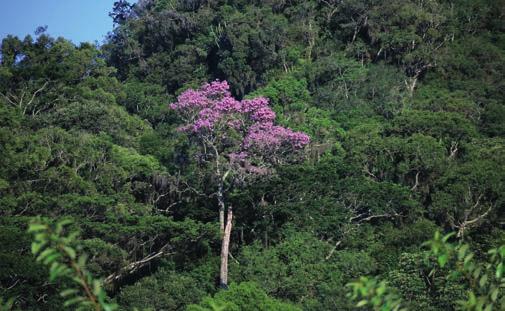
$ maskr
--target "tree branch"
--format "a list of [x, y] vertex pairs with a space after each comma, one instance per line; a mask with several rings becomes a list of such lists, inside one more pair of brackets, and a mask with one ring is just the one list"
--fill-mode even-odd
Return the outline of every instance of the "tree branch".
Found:
[[155, 259], [165, 255], [172, 254], [168, 252], [173, 249], [169, 244], [165, 244], [158, 252], [152, 253], [140, 260], [131, 263], [123, 267], [118, 271], [108, 276], [104, 280], [104, 284], [112, 284], [120, 280], [126, 276], [131, 274], [137, 271], [148, 264]]

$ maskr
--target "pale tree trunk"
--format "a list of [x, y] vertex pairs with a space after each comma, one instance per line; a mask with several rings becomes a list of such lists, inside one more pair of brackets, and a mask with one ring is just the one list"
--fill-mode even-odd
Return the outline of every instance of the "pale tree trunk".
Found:
[[230, 240], [232, 225], [232, 220], [233, 216], [232, 207], [229, 205], [227, 214], [226, 225], [223, 236], [222, 235], [221, 255], [220, 278], [220, 288], [228, 288], [228, 264], [229, 248]]
[[224, 215], [225, 211], [224, 194], [224, 184], [225, 176], [222, 176], [219, 154], [218, 150], [217, 149], [214, 145], [210, 144], [210, 145], [214, 150], [216, 170], [215, 172], [218, 179], [217, 200], [218, 200], [219, 212], [220, 232], [222, 237], [224, 230]]
[[220, 181], [218, 187], [217, 197], [219, 209], [219, 215], [220, 229], [221, 237], [224, 233], [225, 227], [224, 221], [225, 222], [224, 216], [225, 212], [224, 193], [224, 186], [220, 176]]
[[411, 98], [412, 98], [414, 94], [415, 89], [418, 81], [419, 74], [417, 72], [413, 77], [409, 78], [409, 81], [406, 80], [405, 83], [406, 84], [410, 99]]
[[219, 209], [220, 234], [221, 236], [221, 260], [219, 282], [220, 280], [220, 287], [226, 289], [228, 286], [228, 261], [230, 238], [232, 226], [232, 220], [233, 216], [232, 209], [232, 205], [228, 206], [226, 221], [226, 226], [225, 223], [225, 210], [226, 208], [224, 198], [224, 184], [227, 176], [230, 171], [229, 170], [222, 175], [220, 163], [219, 158], [219, 153], [217, 149], [214, 145], [210, 145], [213, 147], [216, 159], [216, 175], [219, 179], [218, 184], [217, 197]]
[[312, 52], [315, 45], [315, 35], [313, 31], [312, 22], [313, 21], [309, 21], [308, 30], [309, 28], [308, 37], [309, 35], [308, 42], [307, 59], [310, 61], [312, 57]]

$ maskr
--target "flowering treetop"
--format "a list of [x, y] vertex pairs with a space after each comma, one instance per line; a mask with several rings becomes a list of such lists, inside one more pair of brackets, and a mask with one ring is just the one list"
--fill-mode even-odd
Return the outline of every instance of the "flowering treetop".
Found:
[[226, 287], [228, 280], [228, 258], [233, 214], [231, 204], [227, 208], [226, 225], [225, 227], [226, 194], [225, 183], [228, 176], [233, 176], [230, 185], [237, 185], [244, 184], [249, 179], [270, 174], [272, 170], [272, 165], [279, 164], [290, 160], [309, 143], [310, 139], [305, 133], [293, 131], [284, 127], [274, 125], [275, 114], [268, 105], [268, 100], [262, 97], [239, 101], [232, 98], [227, 81], [215, 81], [209, 84], [204, 84], [199, 90], [189, 89], [182, 93], [178, 98], [177, 102], [170, 104], [170, 108], [178, 112], [186, 123], [179, 129], [189, 134], [198, 143], [201, 161], [212, 165], [214, 179], [217, 183], [216, 196], [219, 208], [219, 220], [222, 237], [220, 280], [221, 286]]
[[203, 85], [199, 90], [188, 89], [179, 96], [177, 102], [170, 104], [170, 108], [180, 113], [186, 123], [178, 129], [185, 132], [201, 141], [205, 147], [211, 149], [205, 151], [216, 156], [222, 155], [226, 157], [230, 163], [247, 163], [252, 172], [260, 173], [259, 167], [264, 166], [268, 163], [279, 163], [289, 156], [302, 149], [310, 142], [309, 136], [301, 132], [296, 132], [282, 126], [274, 125], [275, 113], [269, 106], [268, 99], [261, 97], [238, 101], [231, 96], [228, 83], [224, 81], [215, 81]]

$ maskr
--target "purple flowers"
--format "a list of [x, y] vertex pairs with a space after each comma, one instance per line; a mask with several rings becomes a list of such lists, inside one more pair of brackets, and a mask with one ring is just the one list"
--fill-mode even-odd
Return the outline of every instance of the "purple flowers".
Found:
[[267, 123], [263, 124], [256, 124], [251, 126], [247, 134], [244, 139], [244, 149], [257, 149], [263, 151], [273, 152], [280, 151], [279, 149], [301, 149], [310, 142], [309, 136], [301, 132], [295, 132], [287, 128], [276, 126], [271, 123]]
[[[179, 112], [187, 123], [179, 129], [196, 136], [224, 136], [226, 131], [233, 130], [241, 137], [237, 142], [236, 151], [228, 154], [229, 160], [233, 162], [241, 162], [260, 157], [264, 159], [285, 155], [304, 148], [310, 141], [309, 136], [301, 132], [296, 132], [281, 126], [274, 125], [276, 114], [269, 106], [268, 99], [262, 97], [238, 101], [231, 96], [228, 83], [224, 81], [216, 81], [205, 84], [198, 90], [189, 89], [182, 93], [178, 98], [177, 102], [170, 104], [170, 108]], [[257, 170], [250, 168], [251, 174]]]
[[263, 107], [253, 111], [251, 115], [251, 119], [257, 122], [265, 124], [270, 124], [274, 121], [276, 116], [274, 112], [268, 107]]
[[251, 100], [246, 99], [241, 102], [242, 110], [245, 114], [246, 113], [252, 112], [265, 107], [268, 107], [268, 99], [267, 99], [263, 97], [259, 97]]

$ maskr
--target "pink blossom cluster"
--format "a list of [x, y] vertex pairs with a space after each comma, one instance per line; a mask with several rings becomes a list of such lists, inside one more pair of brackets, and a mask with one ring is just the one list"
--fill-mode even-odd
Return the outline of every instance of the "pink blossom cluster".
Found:
[[301, 149], [310, 142], [309, 136], [301, 132], [296, 132], [284, 127], [274, 125], [271, 123], [258, 123], [251, 126], [247, 134], [244, 139], [244, 148], [249, 149], [253, 148], [262, 150], [275, 151], [280, 148], [285, 147], [290, 147], [294, 149]]
[[241, 152], [230, 154], [230, 159], [235, 156], [235, 160], [244, 160], [253, 154], [264, 153], [270, 154], [285, 151], [303, 149], [310, 141], [309, 136], [301, 132], [296, 132], [281, 126], [274, 125], [275, 113], [269, 106], [268, 99], [261, 97], [239, 101], [232, 98], [227, 81], [216, 81], [205, 84], [198, 90], [188, 89], [179, 96], [177, 102], [170, 104], [170, 108], [179, 112], [185, 119], [187, 123], [179, 129], [197, 135], [205, 135], [211, 133], [215, 135], [220, 135], [222, 130], [233, 129], [242, 134], [241, 147]]
[[196, 91], [192, 89], [188, 89], [188, 90], [184, 92], [178, 97], [178, 101], [169, 105], [171, 109], [178, 110], [188, 109], [201, 108], [199, 109], [209, 106], [210, 102], [206, 96], [202, 92]]

